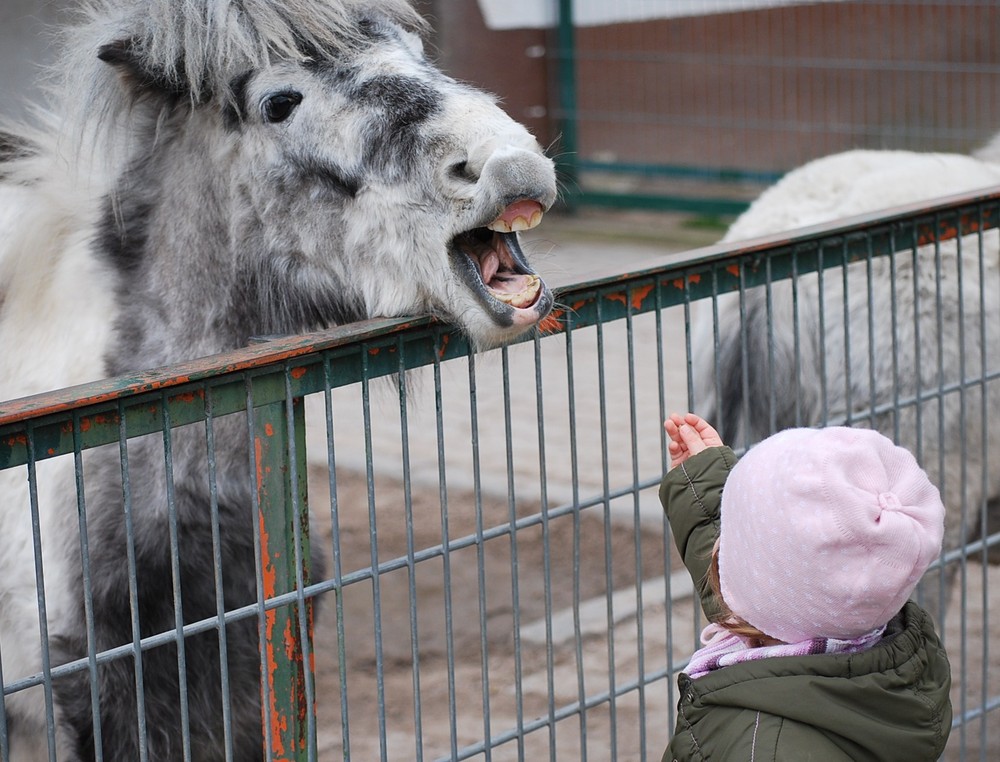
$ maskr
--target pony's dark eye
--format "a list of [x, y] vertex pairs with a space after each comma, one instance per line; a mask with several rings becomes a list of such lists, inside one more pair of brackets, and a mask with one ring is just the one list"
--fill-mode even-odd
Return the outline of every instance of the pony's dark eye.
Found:
[[265, 120], [272, 123], [278, 123], [287, 119], [302, 100], [302, 96], [299, 92], [290, 91], [276, 94], [269, 96], [262, 102], [261, 107], [262, 114]]

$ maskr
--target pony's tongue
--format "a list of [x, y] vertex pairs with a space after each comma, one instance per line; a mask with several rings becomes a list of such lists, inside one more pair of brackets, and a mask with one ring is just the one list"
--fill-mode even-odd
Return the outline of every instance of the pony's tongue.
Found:
[[477, 263], [483, 283], [494, 297], [514, 307], [521, 308], [529, 306], [535, 302], [540, 292], [541, 282], [537, 275], [530, 273], [522, 273], [517, 271], [513, 255], [507, 243], [508, 236], [513, 237], [513, 234], [496, 234], [491, 240], [480, 245], [476, 251], [469, 252]]
[[498, 272], [500, 261], [498, 256], [494, 252], [490, 252], [481, 259], [483, 281], [494, 297], [514, 307], [521, 308], [529, 306], [535, 302], [540, 292], [540, 280], [538, 276], [533, 274], [523, 274], [510, 271]]

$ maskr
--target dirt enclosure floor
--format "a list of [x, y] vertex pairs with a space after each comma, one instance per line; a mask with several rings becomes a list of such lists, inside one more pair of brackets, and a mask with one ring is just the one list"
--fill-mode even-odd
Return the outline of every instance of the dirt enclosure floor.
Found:
[[[599, 511], [554, 518], [544, 530], [541, 524], [496, 537], [436, 556], [421, 551], [440, 547], [442, 533], [441, 500], [437, 490], [412, 489], [411, 536], [401, 506], [406, 502], [402, 483], [377, 480], [377, 563], [406, 558], [408, 543], [416, 551], [412, 577], [405, 565], [379, 575], [376, 592], [370, 576], [345, 588], [340, 611], [332, 594], [324, 599], [316, 624], [317, 711], [320, 759], [390, 760], [487, 759], [658, 760], [668, 739], [675, 696], [665, 675], [669, 653], [679, 661], [691, 653], [696, 626], [692, 599], [678, 586], [668, 611], [662, 585], [666, 561], [661, 532], [603, 520]], [[982, 632], [1000, 633], [1000, 568], [967, 564], [964, 599], [957, 588], [952, 596], [945, 634], [956, 684], [952, 695], [956, 714], [982, 706], [984, 677], [988, 683], [987, 698], [1000, 695], [1000, 644], [983, 641]], [[367, 484], [364, 474], [345, 472], [337, 474], [341, 566], [345, 576], [372, 567]], [[1000, 759], [1000, 715], [995, 711], [952, 732], [946, 760]], [[451, 540], [477, 535], [473, 494], [448, 494], [447, 531]], [[327, 475], [316, 470], [311, 500], [322, 540], [329, 543]], [[608, 579], [616, 591], [632, 591], [631, 606], [615, 596], [613, 626], [608, 627]], [[481, 516], [508, 516], [508, 504], [484, 498]], [[510, 738], [487, 753], [462, 752], [490, 736]], [[639, 614], [633, 613], [638, 568], [646, 584]], [[661, 675], [655, 682], [638, 687], [638, 674]], [[537, 505], [518, 506], [519, 515], [535, 514]], [[573, 611], [579, 611], [579, 638], [571, 622]], [[637, 562], [637, 536], [643, 558]], [[620, 695], [608, 700], [613, 685]]]

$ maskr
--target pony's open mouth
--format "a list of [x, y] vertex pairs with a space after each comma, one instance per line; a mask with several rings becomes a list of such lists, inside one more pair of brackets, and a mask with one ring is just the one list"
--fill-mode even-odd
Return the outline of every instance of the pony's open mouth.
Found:
[[543, 212], [539, 202], [522, 200], [509, 205], [502, 215], [488, 225], [458, 235], [451, 241], [451, 250], [458, 274], [477, 296], [497, 323], [507, 325], [537, 322], [551, 310], [553, 299], [550, 290], [528, 264], [520, 247], [517, 232], [535, 227], [540, 222]]

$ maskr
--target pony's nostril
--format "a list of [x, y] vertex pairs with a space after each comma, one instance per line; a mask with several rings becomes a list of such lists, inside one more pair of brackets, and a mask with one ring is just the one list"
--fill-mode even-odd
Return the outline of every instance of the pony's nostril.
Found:
[[449, 174], [454, 178], [468, 182], [476, 182], [478, 178], [469, 166], [468, 161], [464, 160], [452, 164], [449, 170]]

